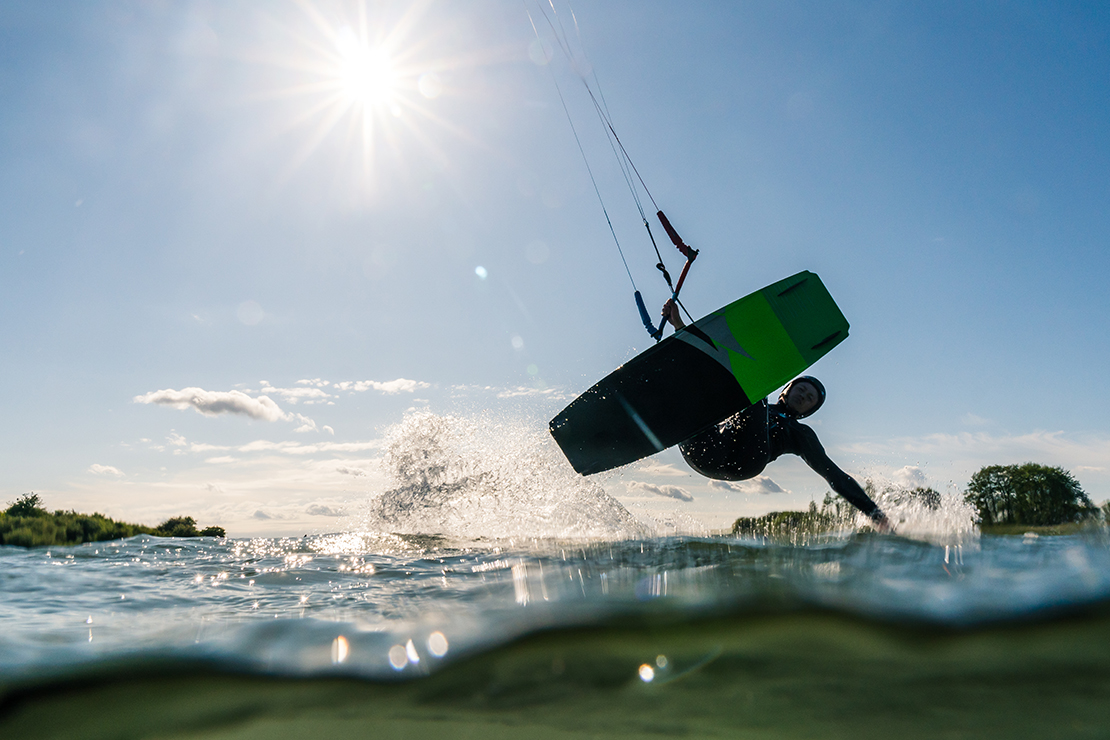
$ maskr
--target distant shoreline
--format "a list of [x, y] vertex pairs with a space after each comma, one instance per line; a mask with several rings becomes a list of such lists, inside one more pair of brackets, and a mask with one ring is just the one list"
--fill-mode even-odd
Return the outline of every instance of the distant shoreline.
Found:
[[41, 497], [31, 492], [19, 498], [0, 514], [0, 545], [27, 547], [64, 546], [126, 538], [142, 534], [164, 537], [226, 537], [224, 527], [210, 526], [198, 530], [194, 518], [182, 516], [170, 518], [155, 527], [116, 521], [99, 513], [83, 514], [73, 511], [57, 510], [50, 512], [43, 508]]

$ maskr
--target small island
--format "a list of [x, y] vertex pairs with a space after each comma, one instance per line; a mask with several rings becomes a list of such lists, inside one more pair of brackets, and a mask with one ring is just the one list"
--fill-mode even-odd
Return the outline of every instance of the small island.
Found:
[[33, 492], [20, 497], [0, 514], [0, 544], [25, 547], [70, 545], [119, 539], [144, 534], [162, 537], [226, 537], [223, 527], [210, 526], [198, 531], [193, 517], [173, 517], [154, 527], [115, 521], [99, 513], [81, 514], [74, 511], [57, 510], [51, 513], [44, 508], [42, 498]]

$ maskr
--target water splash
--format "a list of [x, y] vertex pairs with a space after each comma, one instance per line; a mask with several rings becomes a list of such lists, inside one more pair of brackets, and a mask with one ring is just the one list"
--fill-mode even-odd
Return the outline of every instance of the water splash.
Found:
[[[880, 478], [868, 479], [866, 488], [894, 524], [896, 531], [900, 536], [946, 546], [975, 546], [979, 537], [979, 518], [976, 508], [965, 500], [962, 493], [954, 488], [943, 493], [927, 488], [912, 488]], [[857, 526], [867, 524], [866, 518], [859, 515], [856, 522]]]
[[465, 418], [415, 411], [387, 431], [382, 466], [392, 486], [369, 503], [363, 524], [367, 529], [401, 534], [444, 535], [459, 539], [588, 538], [618, 539], [648, 535], [651, 531], [595, 482], [576, 475], [546, 432], [524, 422], [511, 422], [484, 416]]

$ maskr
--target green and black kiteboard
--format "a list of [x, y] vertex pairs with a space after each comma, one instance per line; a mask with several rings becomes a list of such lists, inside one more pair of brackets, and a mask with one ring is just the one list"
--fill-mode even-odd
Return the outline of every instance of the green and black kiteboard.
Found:
[[550, 431], [576, 471], [585, 476], [634, 462], [680, 442], [757, 402], [806, 369], [848, 336], [849, 324], [818, 276], [806, 270], [742, 298], [695, 322], [632, 359], [578, 397], [549, 423]]

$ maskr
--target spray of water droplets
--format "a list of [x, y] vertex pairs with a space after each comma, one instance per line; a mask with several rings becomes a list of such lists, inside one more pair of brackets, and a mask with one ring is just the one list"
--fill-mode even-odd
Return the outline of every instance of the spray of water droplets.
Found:
[[416, 411], [387, 431], [382, 464], [391, 487], [369, 502], [363, 524], [368, 530], [406, 534], [437, 534], [464, 539], [561, 538], [595, 538], [618, 539], [648, 535], [650, 530], [593, 481], [576, 475], [545, 431], [522, 421], [504, 421], [485, 416], [461, 418]]

